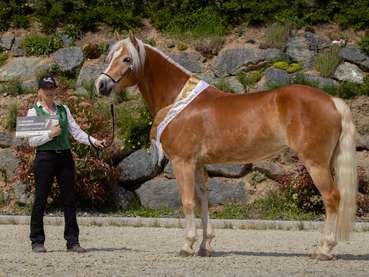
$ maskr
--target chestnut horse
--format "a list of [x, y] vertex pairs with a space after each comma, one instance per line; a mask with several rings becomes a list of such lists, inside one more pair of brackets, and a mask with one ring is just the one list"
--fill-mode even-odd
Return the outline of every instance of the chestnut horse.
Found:
[[[356, 209], [356, 182], [355, 137], [356, 133], [349, 107], [340, 99], [332, 97], [317, 88], [300, 85], [291, 85], [280, 88], [256, 93], [238, 95], [223, 92], [213, 86], [209, 86], [169, 123], [162, 133], [160, 141], [166, 156], [172, 161], [173, 169], [180, 191], [184, 215], [186, 220], [185, 243], [179, 254], [186, 256], [195, 254], [193, 246], [197, 238], [194, 207], [201, 208], [203, 236], [198, 255], [209, 256], [213, 253], [211, 242], [214, 237], [214, 231], [209, 221], [207, 177], [203, 165], [214, 163], [248, 163], [272, 157], [288, 146], [295, 151], [303, 162], [322, 196], [326, 212], [326, 218], [320, 244], [314, 249], [312, 256], [319, 259], [332, 259], [331, 251], [338, 240], [348, 240], [351, 231]], [[158, 115], [174, 104], [178, 95], [191, 76], [189, 72], [158, 50], [142, 42], [131, 33], [128, 38], [118, 42], [113, 46], [108, 56], [109, 65], [95, 82], [97, 95], [103, 96], [130, 86], [137, 85], [149, 110], [156, 122]]]

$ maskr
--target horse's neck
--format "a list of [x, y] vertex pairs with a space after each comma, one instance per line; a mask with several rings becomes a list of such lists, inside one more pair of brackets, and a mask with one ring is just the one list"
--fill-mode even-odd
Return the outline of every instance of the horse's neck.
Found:
[[138, 84], [140, 90], [151, 114], [155, 117], [155, 116], [159, 110], [173, 103], [180, 92], [183, 86], [190, 76], [180, 68], [166, 59], [165, 57], [158, 52], [148, 47], [145, 47], [146, 53], [146, 61], [144, 67], [144, 75]]

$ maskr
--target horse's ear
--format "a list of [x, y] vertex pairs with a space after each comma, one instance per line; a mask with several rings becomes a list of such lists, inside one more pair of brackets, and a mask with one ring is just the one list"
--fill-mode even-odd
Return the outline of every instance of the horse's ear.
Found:
[[136, 48], [138, 45], [137, 39], [136, 38], [133, 32], [131, 31], [129, 31], [129, 39], [133, 44]]

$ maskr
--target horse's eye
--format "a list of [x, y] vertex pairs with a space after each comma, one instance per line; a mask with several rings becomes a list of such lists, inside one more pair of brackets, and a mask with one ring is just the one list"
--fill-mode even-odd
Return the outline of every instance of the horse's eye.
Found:
[[131, 61], [132, 61], [130, 57], [125, 57], [127, 58], [124, 58], [123, 62], [126, 63], [131, 63]]

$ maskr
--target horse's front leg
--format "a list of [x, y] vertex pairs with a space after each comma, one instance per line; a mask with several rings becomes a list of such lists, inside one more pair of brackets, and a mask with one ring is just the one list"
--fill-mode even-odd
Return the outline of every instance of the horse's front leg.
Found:
[[180, 256], [192, 256], [195, 252], [193, 246], [197, 238], [196, 226], [194, 208], [195, 210], [195, 166], [193, 163], [181, 160], [172, 160], [173, 170], [181, 195], [182, 204], [186, 222], [185, 231], [185, 242], [184, 246], [180, 249]]
[[195, 177], [196, 179], [196, 193], [198, 205], [201, 207], [201, 214], [203, 233], [203, 237], [198, 254], [200, 256], [206, 256], [208, 257], [212, 255], [213, 251], [211, 246], [211, 242], [214, 237], [214, 229], [209, 221], [208, 204], [208, 196], [209, 192], [207, 180], [207, 174], [202, 166], [201, 168], [197, 169]]

